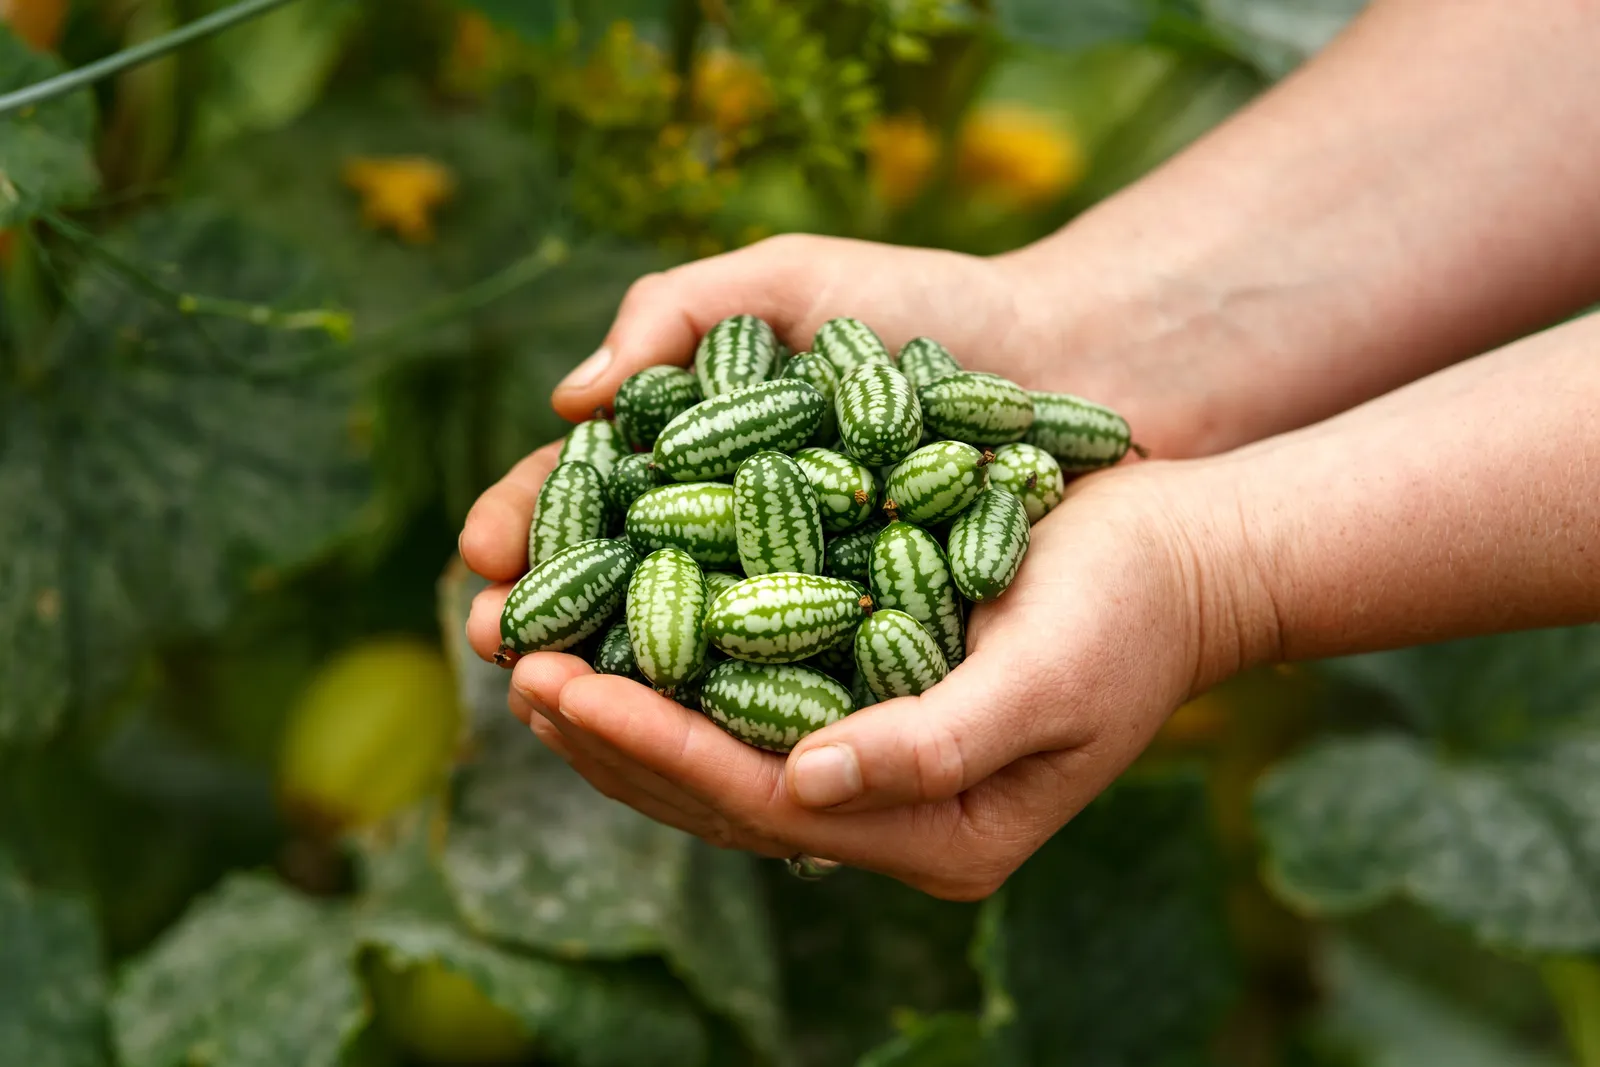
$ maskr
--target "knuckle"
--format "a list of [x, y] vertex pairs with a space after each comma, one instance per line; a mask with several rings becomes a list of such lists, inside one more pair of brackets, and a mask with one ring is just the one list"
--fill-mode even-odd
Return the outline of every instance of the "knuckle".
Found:
[[947, 727], [931, 725], [920, 729], [912, 741], [911, 754], [918, 796], [925, 801], [946, 799], [960, 792], [965, 786], [966, 762], [960, 738]]

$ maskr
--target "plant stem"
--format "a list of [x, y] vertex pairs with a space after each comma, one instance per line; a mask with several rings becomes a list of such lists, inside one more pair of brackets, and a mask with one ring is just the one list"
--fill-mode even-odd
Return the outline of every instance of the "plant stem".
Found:
[[1545, 960], [1540, 966], [1541, 974], [1562, 1019], [1578, 1067], [1600, 1067], [1600, 960], [1580, 957], [1564, 957]]
[[261, 16], [293, 0], [241, 0], [235, 4], [186, 24], [170, 32], [114, 53], [94, 62], [4, 95], [0, 97], [0, 118], [4, 116], [67, 94], [133, 67], [153, 60], [195, 41], [214, 35], [235, 25]]

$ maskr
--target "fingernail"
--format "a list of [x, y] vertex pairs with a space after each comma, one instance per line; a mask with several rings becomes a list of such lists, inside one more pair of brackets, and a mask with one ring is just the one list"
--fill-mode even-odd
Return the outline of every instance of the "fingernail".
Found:
[[841, 745], [830, 745], [806, 752], [797, 760], [791, 772], [791, 784], [796, 797], [803, 806], [818, 808], [835, 806], [855, 798], [862, 792], [863, 785], [858, 761], [852, 749]]
[[583, 388], [593, 383], [607, 368], [612, 360], [612, 351], [607, 347], [602, 347], [571, 371], [561, 383], [559, 388]]

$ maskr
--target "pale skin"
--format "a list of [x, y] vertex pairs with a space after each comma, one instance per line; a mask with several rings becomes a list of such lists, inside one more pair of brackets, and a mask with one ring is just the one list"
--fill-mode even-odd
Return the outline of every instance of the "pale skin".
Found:
[[[993, 260], [808, 237], [782, 238], [642, 280], [626, 298], [604, 349], [555, 393], [556, 410], [575, 421], [608, 402], [620, 380], [649, 363], [687, 363], [700, 332], [732, 312], [762, 314], [796, 348], [833, 315], [861, 316], [896, 345], [920, 333], [940, 338], [969, 366], [1107, 402], [1125, 412], [1154, 457], [1078, 479], [1061, 506], [1034, 527], [1032, 547], [1012, 589], [971, 616], [968, 659], [929, 693], [869, 707], [807, 738], [786, 759], [742, 745], [702, 716], [623, 678], [596, 675], [577, 657], [549, 652], [523, 657], [511, 672], [510, 709], [604, 793], [713, 843], [778, 857], [804, 853], [882, 872], [943, 898], [981, 899], [1127, 767], [1181, 702], [1252, 666], [1600, 617], [1600, 317], [1586, 318], [1489, 351], [1600, 296], [1600, 114], [1588, 105], [1599, 88], [1600, 3], [1442, 5], [1425, 0], [1382, 0], [1315, 62], [1164, 168], [1037, 245]], [[558, 446], [533, 453], [477, 501], [460, 538], [466, 563], [495, 583], [474, 603], [468, 637], [486, 659], [497, 649], [500, 605], [519, 573], [532, 504]]]

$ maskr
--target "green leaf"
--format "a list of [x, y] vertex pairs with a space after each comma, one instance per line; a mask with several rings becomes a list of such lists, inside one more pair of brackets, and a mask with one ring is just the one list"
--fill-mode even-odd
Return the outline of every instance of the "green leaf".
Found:
[[[67, 293], [70, 310], [48, 350], [0, 385], [0, 533], [9, 549], [0, 574], [0, 664], [0, 742], [38, 739], [57, 727], [71, 703], [86, 704], [107, 694], [155, 639], [220, 626], [246, 581], [264, 581], [328, 549], [351, 530], [370, 493], [365, 456], [353, 429], [356, 383], [341, 374], [324, 333], [254, 325], [244, 316], [180, 314], [173, 294], [195, 294], [293, 310], [322, 307], [327, 294], [307, 261], [201, 204], [143, 216], [92, 256]], [[101, 257], [153, 271], [136, 280]]]
[[1366, 6], [1366, 0], [1202, 0], [1207, 25], [1265, 74], [1280, 78], [1325, 46], [1354, 17]]
[[[85, 89], [0, 119], [0, 231], [35, 216], [41, 210], [81, 203], [97, 190], [99, 182], [91, 151], [94, 117], [90, 93]], [[32, 50], [0, 21], [0, 93], [23, 88], [62, 72], [58, 60]]]
[[1102, 1067], [1142, 1064], [1176, 1067], [1207, 1062], [1205, 1048], [1238, 993], [1222, 910], [1222, 864], [1208, 821], [1206, 790], [1198, 777], [1185, 776], [1160, 779], [1125, 779], [1097, 800], [1031, 858], [985, 906], [985, 932], [974, 948], [989, 985], [991, 1002], [987, 1016], [998, 1028], [992, 1063]]
[[1132, 41], [1145, 39], [1160, 22], [1167, 20], [1197, 23], [1200, 15], [1196, 0], [1078, 0], [1072, 3], [1061, 3], [1056, 0], [996, 0], [995, 8], [1001, 30], [1012, 39], [1053, 49], [1082, 50], [1113, 41]]
[[985, 1036], [980, 1019], [974, 1014], [952, 1012], [929, 1017], [911, 1016], [900, 1022], [900, 1033], [894, 1038], [859, 1060], [858, 1067], [976, 1067], [984, 1063]]
[[6, 855], [0, 852], [0, 1044], [9, 1062], [36, 1067], [98, 1067], [106, 1062], [104, 1047], [104, 982], [99, 941], [92, 911], [83, 901], [73, 897], [55, 895], [29, 887]]
[[366, 1018], [363, 999], [351, 967], [354, 946], [348, 920], [342, 911], [301, 898], [276, 883], [255, 876], [235, 875], [199, 903], [150, 950], [127, 969], [111, 1006], [116, 1047], [124, 1067], [333, 1067]]

